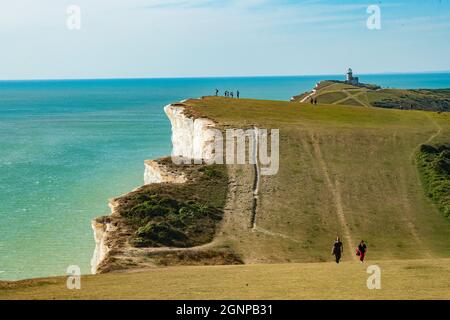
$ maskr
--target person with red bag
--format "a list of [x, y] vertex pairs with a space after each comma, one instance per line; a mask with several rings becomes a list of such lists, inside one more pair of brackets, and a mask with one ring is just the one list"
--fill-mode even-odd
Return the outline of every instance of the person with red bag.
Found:
[[367, 250], [367, 247], [364, 241], [365, 240], [361, 240], [360, 244], [359, 244], [357, 249], [356, 251], [356, 255], [360, 257], [360, 262], [363, 263], [364, 261]]

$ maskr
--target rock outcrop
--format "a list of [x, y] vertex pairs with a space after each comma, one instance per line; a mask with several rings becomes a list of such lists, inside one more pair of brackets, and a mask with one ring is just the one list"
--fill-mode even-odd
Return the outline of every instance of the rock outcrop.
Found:
[[[112, 225], [108, 219], [93, 219], [91, 224], [94, 234], [95, 243], [95, 247], [93, 255], [91, 259], [91, 273], [93, 274], [97, 273], [98, 267], [105, 258], [111, 249], [108, 243], [108, 237], [113, 230], [115, 229]], [[111, 209], [111, 215], [115, 215], [115, 210], [116, 204], [112, 201], [110, 201], [109, 205]]]
[[170, 169], [169, 166], [165, 165], [165, 164], [155, 160], [146, 160], [144, 163], [145, 167], [144, 176], [144, 184], [161, 183], [182, 183], [186, 182], [186, 175], [182, 172]]

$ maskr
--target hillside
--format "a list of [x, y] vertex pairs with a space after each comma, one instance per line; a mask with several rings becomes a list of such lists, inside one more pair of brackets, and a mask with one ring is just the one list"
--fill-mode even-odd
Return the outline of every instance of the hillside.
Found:
[[308, 102], [312, 98], [317, 99], [319, 103], [342, 105], [346, 105], [372, 107], [379, 107], [393, 109], [416, 110], [443, 111], [450, 111], [450, 89], [400, 89], [382, 88], [371, 85], [365, 85], [355, 86], [337, 81], [322, 81], [317, 86], [314, 92], [309, 92], [293, 97], [292, 101], [301, 102]]
[[[376, 262], [385, 267], [392, 282], [390, 289], [377, 297], [438, 297], [444, 283], [440, 277], [449, 269], [450, 245], [448, 239], [450, 224], [435, 199], [429, 198], [422, 184], [424, 180], [418, 169], [417, 156], [423, 144], [437, 146], [448, 144], [450, 135], [450, 114], [323, 104], [319, 98], [319, 104], [206, 97], [201, 99], [192, 99], [176, 105], [185, 108], [185, 114], [195, 118], [204, 117], [214, 121], [219, 129], [256, 127], [280, 129], [280, 166], [278, 174], [260, 177], [256, 207], [253, 196], [255, 176], [254, 165], [229, 165], [218, 170], [223, 173], [212, 173], [208, 166], [186, 170], [189, 184], [175, 187], [168, 184], [143, 187], [120, 199], [122, 206], [115, 218], [133, 227], [117, 234], [119, 240], [135, 247], [125, 255], [123, 251], [112, 252], [106, 262], [105, 271], [156, 268], [145, 273], [115, 274], [86, 277], [87, 285], [99, 286], [96, 290], [77, 293], [59, 292], [55, 285], [61, 285], [62, 280], [45, 280], [39, 290], [43, 297], [130, 297], [126, 291], [128, 283], [142, 283], [141, 290], [134, 289], [132, 297], [145, 298], [202, 298], [214, 289], [219, 298], [306, 298], [371, 298], [370, 294], [352, 284], [351, 277], [368, 277], [355, 261], [354, 248], [362, 238], [369, 246], [368, 263]], [[344, 241], [343, 272], [336, 280], [336, 288], [347, 293], [337, 296], [324, 291], [326, 281], [333, 281], [334, 263], [329, 263], [331, 246], [335, 235], [340, 235]], [[4, 297], [18, 297], [36, 291], [35, 281], [1, 285], [12, 288], [2, 293]], [[215, 280], [228, 273], [230, 282], [223, 280], [206, 291], [204, 279], [194, 276], [200, 270]], [[188, 267], [154, 268], [164, 265], [212, 264], [242, 263], [251, 265], [241, 266]], [[194, 215], [207, 213], [204, 219], [183, 221], [173, 215], [183, 212], [182, 207], [193, 211]], [[117, 288], [111, 290], [99, 285], [112, 278], [117, 279]], [[171, 228], [155, 233], [152, 228], [157, 222]], [[148, 219], [148, 215], [167, 209], [170, 214]], [[253, 279], [253, 287], [241, 289], [247, 279]], [[172, 229], [180, 237], [174, 242], [169, 236]], [[192, 233], [192, 228], [206, 230], [205, 234]], [[261, 286], [272, 288], [266, 295]], [[174, 279], [168, 284], [162, 284], [166, 278]], [[153, 293], [148, 286], [160, 288]], [[228, 289], [239, 294], [230, 296]], [[174, 290], [163, 290], [168, 285]], [[193, 294], [185, 293], [191, 287]], [[193, 196], [198, 203], [189, 201]], [[413, 262], [407, 259], [424, 259]], [[197, 211], [202, 206], [206, 211]], [[150, 280], [156, 274], [158, 279]]]
[[215, 239], [230, 244], [246, 263], [261, 262], [297, 262], [330, 260], [329, 249], [332, 238], [337, 234], [343, 237], [347, 250], [352, 251], [361, 238], [367, 241], [371, 251], [370, 256], [375, 259], [450, 257], [449, 222], [425, 196], [414, 159], [419, 147], [424, 143], [441, 143], [450, 137], [450, 118], [448, 114], [352, 107], [347, 106], [298, 104], [278, 101], [235, 100], [207, 98], [202, 100], [191, 100], [186, 103], [194, 114], [206, 116], [217, 121], [225, 127], [246, 127], [253, 125], [263, 128], [280, 128], [280, 171], [276, 176], [262, 176], [257, 212], [257, 227], [253, 230], [248, 229], [251, 201], [248, 190], [252, 181], [250, 168], [242, 167], [236, 170], [230, 170], [230, 176], [237, 181], [231, 191], [239, 198]]

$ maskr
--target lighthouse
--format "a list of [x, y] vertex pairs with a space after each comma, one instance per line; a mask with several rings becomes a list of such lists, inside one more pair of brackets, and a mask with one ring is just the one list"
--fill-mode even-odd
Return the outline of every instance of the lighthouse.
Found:
[[349, 68], [346, 77], [346, 83], [353, 85], [358, 85], [359, 83], [359, 78], [357, 77], [353, 77], [353, 72], [351, 68]]

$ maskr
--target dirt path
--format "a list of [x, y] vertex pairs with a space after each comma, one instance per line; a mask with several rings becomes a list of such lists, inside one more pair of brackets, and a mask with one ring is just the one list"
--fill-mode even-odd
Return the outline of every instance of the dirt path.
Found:
[[[353, 241], [349, 227], [344, 213], [340, 189], [340, 185], [337, 180], [334, 185], [330, 177], [327, 166], [321, 152], [319, 143], [317, 139], [314, 134], [310, 133], [310, 137], [313, 145], [314, 152], [319, 164], [327, 186], [330, 190], [333, 197], [333, 201], [336, 209], [336, 213], [338, 217], [340, 224], [344, 234], [344, 238], [350, 248], [352, 248], [355, 244]], [[352, 254], [351, 255], [355, 261], [356, 260], [356, 256]]]
[[313, 96], [316, 92], [315, 88], [314, 90], [300, 101], [300, 103], [302, 103], [306, 101]]
[[[366, 107], [372, 107], [361, 100], [357, 97], [365, 93], [364, 91], [360, 91], [355, 94], [352, 94], [346, 90], [342, 90], [347, 96], [347, 97], [331, 103], [336, 105], [341, 104], [350, 99], [353, 99], [362, 105]], [[341, 91], [337, 91], [335, 92], [339, 92]]]
[[270, 231], [263, 228], [259, 227], [255, 225], [252, 231], [257, 232], [259, 232], [266, 235], [274, 237], [278, 237], [297, 243], [301, 243], [301, 241], [294, 239], [284, 234]]
[[254, 231], [256, 228], [256, 218], [258, 202], [259, 191], [260, 181], [260, 167], [258, 161], [258, 153], [259, 133], [258, 128], [254, 127], [253, 146], [253, 160], [254, 164], [253, 167], [254, 175], [253, 188], [252, 186], [253, 194], [252, 209], [251, 213], [250, 226]]
[[409, 199], [409, 194], [404, 169], [400, 169], [399, 172], [400, 177], [400, 181], [399, 185], [400, 189], [401, 204], [403, 208], [404, 218], [404, 224], [409, 231], [417, 247], [422, 254], [422, 258], [433, 258], [430, 248], [425, 245], [417, 229], [416, 224], [418, 223], [413, 223], [414, 219], [413, 211], [411, 207], [411, 203]]
[[427, 140], [418, 144], [414, 149], [410, 155], [410, 160], [414, 162], [415, 162], [414, 159], [417, 152], [423, 144], [428, 144], [431, 142], [440, 135], [441, 135], [443, 129], [439, 124], [438, 122], [433, 119], [430, 115], [428, 111], [424, 111], [427, 118], [431, 121], [433, 125], [437, 130], [437, 131], [430, 136]]

